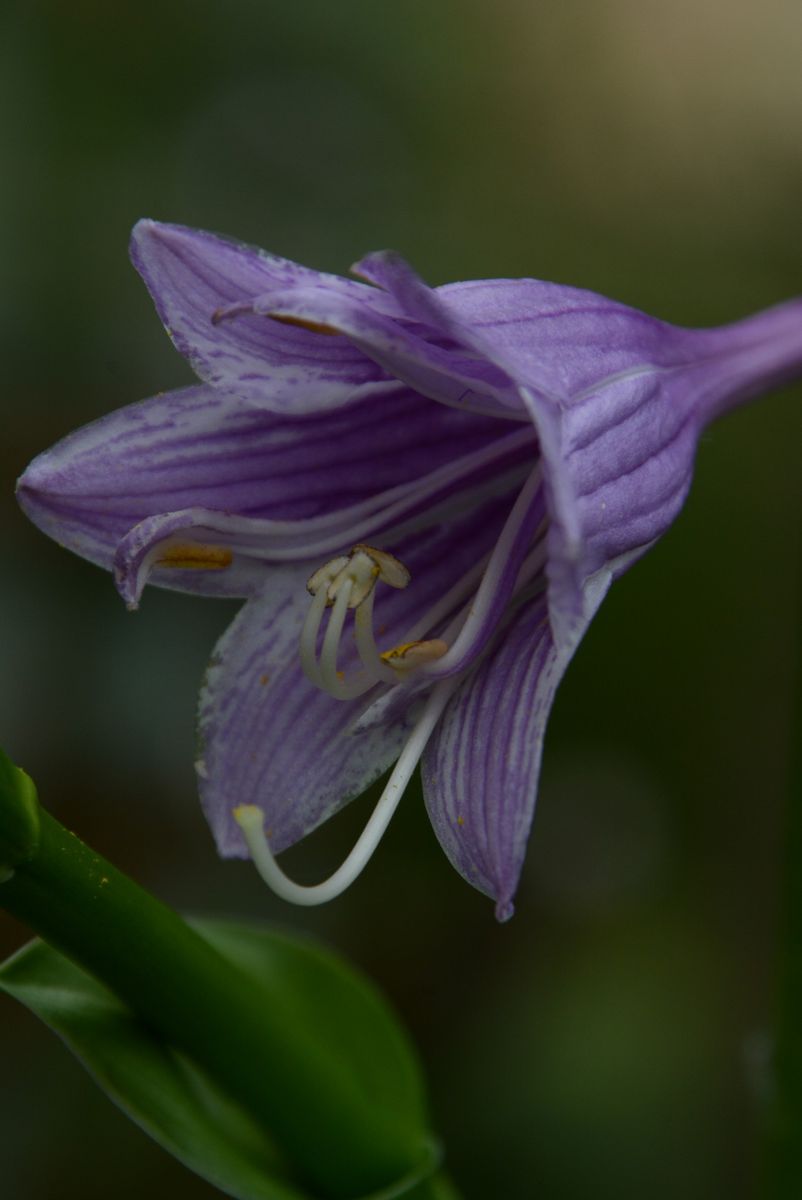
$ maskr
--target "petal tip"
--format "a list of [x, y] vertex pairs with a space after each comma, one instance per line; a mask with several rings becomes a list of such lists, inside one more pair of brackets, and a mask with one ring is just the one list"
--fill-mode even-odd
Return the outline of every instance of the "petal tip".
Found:
[[20, 503], [23, 503], [21, 497], [38, 493], [47, 490], [48, 472], [43, 462], [45, 455], [41, 453], [29, 463], [16, 481], [15, 488], [15, 493]]
[[140, 218], [134, 225], [131, 231], [129, 242], [131, 256], [135, 262], [137, 253], [144, 243], [152, 239], [158, 238], [159, 234], [163, 227], [159, 222], [151, 218]]
[[152, 218], [143, 217], [137, 220], [132, 229], [131, 234], [132, 241], [137, 241], [147, 238], [161, 238], [168, 237], [173, 232], [181, 232], [186, 227], [158, 221]]
[[27, 512], [27, 506], [30, 501], [30, 496], [36, 489], [32, 487], [28, 478], [29, 472], [27, 469], [17, 480], [15, 486], [15, 496], [20, 507]]
[[146, 217], [142, 217], [136, 221], [132, 229], [132, 236], [137, 236], [148, 232], [157, 227], [161, 224], [155, 219]]
[[496, 920], [500, 923], [506, 923], [511, 919], [515, 912], [515, 908], [514, 904], [510, 898], [502, 898], [498, 900], [495, 909], [495, 914]]
[[350, 266], [349, 273], [360, 279], [364, 280], [377, 286], [383, 286], [380, 281], [382, 275], [381, 268], [387, 265], [391, 266], [397, 264], [407, 265], [401, 254], [397, 251], [389, 249], [368, 252]]
[[157, 256], [166, 252], [180, 253], [182, 248], [189, 244], [194, 244], [203, 239], [203, 232], [178, 224], [161, 222], [151, 218], [141, 218], [133, 225], [129, 241], [129, 252], [131, 260], [138, 271], [151, 254]]
[[[115, 587], [125, 605], [127, 612], [133, 612], [137, 610], [147, 577], [147, 569], [141, 570], [141, 562], [132, 563], [133, 556], [128, 553], [128, 536], [118, 545], [112, 566], [112, 576]], [[140, 553], [139, 560], [143, 557]]]
[[47, 470], [42, 470], [38, 459], [34, 459], [18, 479], [15, 486], [15, 499], [21, 510], [34, 525], [41, 527], [43, 522], [47, 517], [49, 508], [48, 500], [53, 498], [52, 488], [48, 486], [49, 476]]

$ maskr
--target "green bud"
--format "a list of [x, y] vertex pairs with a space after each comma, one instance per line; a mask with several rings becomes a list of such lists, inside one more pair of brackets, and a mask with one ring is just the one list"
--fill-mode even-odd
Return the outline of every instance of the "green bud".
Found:
[[0, 749], [0, 882], [10, 877], [15, 866], [29, 861], [35, 856], [39, 844], [40, 822], [38, 797], [34, 783], [26, 773], [18, 767]]

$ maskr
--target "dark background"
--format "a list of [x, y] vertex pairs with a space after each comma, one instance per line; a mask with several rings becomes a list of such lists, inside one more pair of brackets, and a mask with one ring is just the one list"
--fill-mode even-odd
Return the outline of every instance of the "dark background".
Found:
[[[197, 804], [192, 770], [194, 699], [207, 654], [237, 606], [150, 590], [138, 615], [127, 615], [107, 575], [60, 550], [27, 524], [13, 503], [13, 482], [30, 458], [74, 427], [139, 397], [189, 381], [125, 255], [129, 227], [143, 215], [221, 230], [324, 269], [343, 271], [367, 249], [397, 247], [429, 281], [525, 274], [590, 287], [680, 324], [719, 324], [802, 291], [802, 9], [796, 0], [668, 0], [353, 3], [37, 1], [3, 6], [0, 16], [3, 430], [0, 442], [0, 743], [36, 777], [44, 803], [78, 833], [164, 899], [189, 911], [259, 917], [316, 932], [379, 980], [418, 1041], [431, 1082], [435, 1118], [467, 1200], [748, 1197], [755, 1194], [760, 1096], [770, 1029], [783, 823], [790, 784], [798, 616], [800, 386], [729, 418], [703, 438], [693, 493], [675, 528], [608, 598], [560, 691], [549, 733], [539, 808], [515, 920], [498, 928], [489, 903], [456, 877], [437, 847], [414, 788], [361, 883], [329, 909], [293, 911], [272, 898], [245, 864], [218, 862]], [[2, 1192], [12, 1200], [200, 1199], [218, 1194], [168, 1158], [113, 1109], [49, 1033], [9, 1001], [0, 1003]], [[317, 878], [337, 861], [367, 812], [363, 801], [287, 858], [293, 869]], [[2, 949], [19, 946], [28, 932], [5, 919], [0, 925]]]

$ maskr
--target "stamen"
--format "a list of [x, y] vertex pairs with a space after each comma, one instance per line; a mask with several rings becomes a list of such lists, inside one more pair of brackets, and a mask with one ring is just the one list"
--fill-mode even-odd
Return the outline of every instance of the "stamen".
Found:
[[[503, 554], [516, 559], [515, 548], [529, 539], [531, 547], [518, 568], [507, 602], [507, 609], [545, 590], [546, 581], [543, 569], [547, 558], [546, 532], [548, 520], [542, 519], [532, 535], [527, 528], [531, 523], [527, 518], [528, 503], [535, 497], [539, 475], [536, 467], [511, 513], [493, 552], [475, 564], [417, 621], [407, 636], [410, 642], [419, 639], [451, 616], [435, 641], [446, 646], [446, 653], [428, 656], [426, 661], [414, 664], [420, 669], [405, 676], [397, 671], [394, 687], [372, 698], [350, 726], [351, 733], [359, 733], [383, 723], [401, 705], [408, 706], [411, 686], [415, 692], [432, 684], [435, 680], [455, 676], [462, 677], [466, 667], [477, 661], [489, 644], [494, 629], [487, 623], [487, 616], [503, 582]], [[472, 597], [455, 613], [458, 605], [468, 596]]]
[[302, 668], [307, 678], [316, 686], [322, 689], [321, 673], [316, 658], [317, 638], [322, 618], [327, 602], [326, 589], [321, 587], [313, 596], [313, 601], [309, 608], [301, 631], [299, 648]]
[[332, 336], [342, 336], [342, 330], [328, 324], [311, 321], [303, 318], [275, 313], [265, 313], [255, 310], [253, 300], [244, 300], [219, 307], [211, 313], [211, 325], [216, 326], [223, 322], [242, 315], [255, 315], [266, 316], [276, 322], [301, 328], [314, 333]]
[[483, 627], [500, 591], [514, 591], [519, 571], [509, 580], [509, 590], [504, 585], [505, 572], [519, 547], [523, 551], [533, 537], [541, 537], [546, 525], [544, 517], [535, 530], [531, 528], [536, 511], [534, 503], [541, 485], [542, 475], [541, 466], [539, 462], [522, 488], [491, 555], [480, 584], [456, 639], [440, 662], [423, 667], [422, 671], [426, 676], [442, 677], [451, 672], [461, 670], [464, 656], [472, 652], [475, 643], [482, 641]]
[[339, 588], [326, 631], [320, 661], [321, 678], [324, 690], [336, 694], [343, 683], [337, 671], [337, 656], [344, 623], [354, 585], [351, 579], [347, 577]]
[[334, 326], [309, 320], [303, 318], [275, 313], [270, 313], [265, 314], [272, 320], [284, 324], [298, 327], [317, 334], [332, 336], [342, 336], [342, 331]]
[[490, 558], [489, 552], [479, 560], [429, 608], [406, 635], [409, 642], [418, 640], [452, 614], [459, 604], [472, 593], [484, 574]]
[[155, 560], [155, 566], [184, 569], [221, 570], [230, 566], [233, 560], [232, 551], [227, 547], [194, 543], [174, 544], [160, 548], [159, 555]]
[[[511, 596], [507, 603], [507, 611], [525, 593], [535, 577], [544, 574], [542, 570], [546, 560], [546, 544], [544, 536], [546, 525], [545, 519], [538, 528], [534, 546], [519, 569]], [[456, 645], [467, 623], [469, 616], [476, 611], [476, 603], [474, 598], [465, 605], [447, 625], [443, 631], [443, 637], [450, 647]], [[447, 664], [449, 674], [462, 669], [461, 665], [455, 666], [452, 661], [451, 665]], [[464, 648], [468, 650], [468, 638]], [[431, 676], [432, 672], [425, 672], [426, 676]]]
[[[397, 485], [349, 507], [302, 520], [248, 519], [248, 529], [240, 530], [237, 519], [230, 522], [238, 553], [272, 562], [294, 562], [305, 559], [330, 557], [359, 538], [381, 533], [382, 539], [397, 538], [445, 519], [451, 507], [464, 508], [468, 495], [470, 504], [512, 491], [525, 469], [523, 456], [530, 458], [535, 436], [531, 428], [515, 431], [486, 446], [444, 464], [418, 479]], [[228, 529], [226, 519], [219, 517], [215, 528]]]
[[[372, 610], [375, 585], [380, 580], [395, 588], [403, 588], [409, 583], [410, 575], [406, 567], [392, 555], [365, 544], [357, 544], [347, 556], [338, 556], [314, 572], [306, 586], [314, 598], [302, 629], [299, 648], [303, 670], [312, 683], [338, 699], [349, 700], [363, 694], [381, 680], [395, 682], [396, 677], [381, 661], [372, 636]], [[338, 653], [348, 609], [355, 609], [355, 621], [358, 650], [367, 671], [347, 681], [337, 667]], [[321, 621], [325, 607], [332, 607], [319, 662], [316, 661], [316, 650]]]
[[[358, 734], [377, 727], [396, 716], [410, 705], [410, 689], [419, 694], [434, 682], [429, 671], [422, 670], [409, 679], [397, 674], [395, 686], [373, 697], [349, 725], [349, 733]], [[537, 531], [537, 541], [519, 569], [511, 598], [497, 630], [501, 629], [521, 604], [543, 594], [547, 588], [547, 581], [543, 570], [547, 549], [544, 535], [546, 522]], [[442, 631], [443, 645], [453, 646], [473, 605], [470, 601], [448, 623]], [[416, 624], [415, 629], [424, 632], [435, 623], [430, 618], [436, 612], [438, 623], [444, 615], [439, 602]], [[455, 594], [475, 574], [473, 567], [452, 590]], [[452, 668], [449, 674], [464, 678], [465, 668], [464, 662], [462, 667]], [[480, 651], [473, 664], [479, 661], [491, 642], [487, 642], [484, 650]]]
[[449, 648], [448, 643], [440, 639], [405, 642], [381, 654], [381, 659], [402, 673], [427, 663], [435, 661], [441, 658], [447, 653]]
[[362, 833], [344, 863], [326, 880], [319, 884], [310, 886], [299, 885], [285, 874], [274, 857], [264, 830], [264, 814], [257, 805], [242, 805], [233, 810], [234, 817], [241, 828], [255, 866], [265, 883], [280, 897], [297, 905], [312, 906], [324, 903], [340, 895], [358, 876], [370, 860], [394, 813], [443, 709], [460, 681], [458, 677], [436, 684], [412, 733], [403, 748], [382, 794]]
[[180, 536], [168, 534], [148, 545], [135, 547], [130, 559], [126, 558], [120, 559], [118, 551], [113, 570], [116, 585], [126, 600], [129, 611], [134, 611], [138, 608], [139, 598], [153, 568], [205, 571], [221, 571], [231, 567], [235, 556], [229, 546], [180, 540]]
[[396, 683], [397, 679], [390, 667], [385, 664], [375, 642], [373, 631], [373, 608], [374, 592], [364, 602], [356, 611], [354, 619], [355, 625], [355, 640], [360, 659], [368, 674], [377, 681]]
[[253, 314], [253, 306], [251, 301], [246, 300], [222, 306], [213, 311], [211, 318], [211, 325], [216, 326], [222, 322], [245, 314]]
[[370, 558], [375, 565], [379, 579], [390, 586], [397, 589], [403, 589], [408, 586], [411, 576], [409, 570], [396, 557], [389, 553], [365, 544], [357, 544], [352, 551], [352, 555], [363, 554]]
[[333, 602], [328, 595], [329, 588], [333, 582], [348, 564], [348, 556], [339, 556], [320, 567], [307, 581], [307, 589], [312, 596], [316, 596], [320, 591], [324, 591], [326, 604]]

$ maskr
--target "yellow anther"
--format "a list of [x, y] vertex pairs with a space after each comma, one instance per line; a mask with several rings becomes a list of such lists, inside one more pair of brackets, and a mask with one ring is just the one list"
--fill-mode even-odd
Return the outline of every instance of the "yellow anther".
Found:
[[409, 584], [411, 576], [409, 570], [401, 561], [391, 554], [366, 544], [357, 544], [351, 551], [352, 558], [358, 555], [365, 555], [372, 560], [377, 572], [378, 578], [389, 586], [399, 589], [403, 589]]
[[295, 326], [317, 334], [332, 336], [338, 336], [342, 334], [342, 331], [333, 326], [323, 323], [316, 322], [297, 317], [273, 313], [269, 313], [268, 316], [274, 321], [288, 325]]
[[383, 662], [397, 670], [405, 671], [437, 660], [445, 655], [449, 648], [446, 642], [439, 639], [428, 640], [403, 643], [384, 652], [380, 656]]
[[157, 566], [183, 569], [206, 570], [221, 570], [230, 566], [233, 560], [232, 551], [226, 547], [202, 544], [174, 544], [164, 548], [156, 561]]
[[347, 607], [354, 609], [360, 606], [373, 590], [378, 579], [395, 588], [406, 587], [410, 579], [410, 573], [404, 565], [392, 555], [364, 544], [360, 544], [353, 547], [349, 554], [334, 558], [315, 571], [307, 583], [307, 590], [314, 596], [325, 589], [327, 607], [332, 607], [343, 585], [348, 581], [352, 585]]
[[334, 597], [330, 597], [329, 590], [333, 582], [342, 572], [349, 562], [348, 556], [342, 555], [329, 561], [315, 571], [309, 578], [307, 582], [307, 589], [312, 596], [317, 595], [320, 590], [325, 588], [327, 593], [327, 605], [333, 603]]

